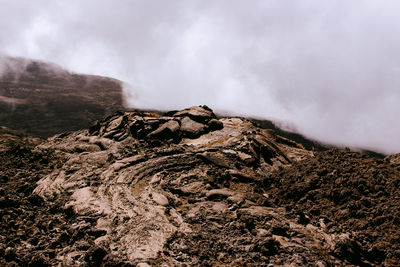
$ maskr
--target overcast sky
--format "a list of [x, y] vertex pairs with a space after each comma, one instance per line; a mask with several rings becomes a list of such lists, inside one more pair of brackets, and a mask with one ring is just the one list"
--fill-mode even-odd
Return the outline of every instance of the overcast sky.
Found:
[[172, 0], [166, 1], [136, 0], [34, 0], [0, 0], [0, 53], [52, 61], [74, 71], [111, 76], [128, 82], [131, 86], [126, 88], [127, 101], [132, 106], [140, 108], [176, 109], [193, 105], [206, 104], [217, 111], [224, 111], [285, 121], [302, 133], [326, 142], [375, 149], [386, 152], [400, 152], [400, 125], [398, 117], [400, 113], [400, 1], [349, 0], [256, 0], [248, 1], [222, 0], [196, 1]]

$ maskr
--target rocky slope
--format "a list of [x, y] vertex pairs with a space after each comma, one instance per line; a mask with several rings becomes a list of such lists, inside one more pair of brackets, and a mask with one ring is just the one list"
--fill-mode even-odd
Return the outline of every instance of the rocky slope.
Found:
[[120, 81], [113, 79], [99, 76], [75, 74], [69, 72], [54, 64], [26, 59], [0, 56], [0, 125], [5, 126], [28, 133], [46, 137], [66, 131], [70, 131], [87, 128], [90, 123], [96, 119], [103, 117], [123, 108], [122, 93], [122, 85]]
[[131, 112], [118, 113], [96, 122], [87, 130], [60, 134], [45, 140], [33, 139], [29, 142], [24, 141], [14, 132], [4, 129], [6, 133], [0, 137], [9, 141], [1, 151], [0, 176], [2, 180], [0, 195], [1, 228], [0, 239], [0, 264], [84, 266], [240, 266], [244, 265], [263, 266], [333, 266], [354, 265], [369, 266], [380, 265], [395, 266], [399, 264], [399, 191], [400, 169], [395, 156], [382, 160], [348, 151], [331, 150], [323, 152], [311, 152], [295, 142], [278, 135], [273, 131], [261, 129], [245, 118], [217, 118], [209, 108], [202, 106], [163, 114]]

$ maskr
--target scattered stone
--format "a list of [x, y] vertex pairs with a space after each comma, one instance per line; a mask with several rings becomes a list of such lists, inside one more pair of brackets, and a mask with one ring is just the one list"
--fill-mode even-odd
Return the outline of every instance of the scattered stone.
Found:
[[102, 262], [104, 257], [107, 255], [107, 251], [103, 248], [102, 247], [92, 246], [85, 254], [85, 261], [91, 266], [100, 266]]
[[215, 116], [211, 109], [210, 109], [206, 106], [195, 106], [183, 110], [178, 112], [174, 114], [174, 117], [185, 117], [187, 116], [196, 121], [202, 123], [204, 123], [215, 117]]
[[159, 205], [163, 206], [167, 206], [169, 203], [168, 198], [166, 197], [162, 194], [154, 192], [153, 194], [152, 192], [152, 198], [154, 201], [155, 202]]
[[225, 153], [219, 152], [205, 152], [197, 155], [208, 162], [214, 163], [216, 165], [221, 167], [230, 168], [234, 167], [234, 161], [231, 160]]
[[212, 199], [221, 198], [227, 198], [233, 195], [235, 193], [230, 190], [226, 188], [222, 188], [224, 189], [213, 189], [207, 192], [206, 194], [207, 198]]
[[198, 137], [202, 134], [208, 131], [208, 126], [204, 124], [200, 123], [197, 122], [188, 117], [183, 117], [185, 118], [181, 119], [181, 125], [180, 129], [185, 137], [193, 138], [197, 138]]
[[227, 172], [233, 177], [235, 177], [239, 179], [239, 181], [244, 182], [252, 182], [257, 181], [257, 178], [253, 175], [242, 172], [237, 170], [232, 169]]
[[348, 236], [341, 236], [343, 237], [339, 237], [334, 246], [333, 253], [339, 257], [343, 259], [345, 259], [354, 264], [360, 264], [361, 248], [359, 244], [354, 240], [350, 239]]
[[284, 236], [288, 236], [288, 232], [290, 228], [289, 225], [289, 224], [281, 222], [274, 222], [271, 228], [271, 233], [275, 235]]
[[[12, 138], [12, 142], [0, 142], [0, 261], [0, 266], [27, 266], [31, 265], [68, 266], [181, 266], [244, 266], [249, 265], [266, 266], [320, 266], [377, 265], [398, 266], [400, 257], [397, 201], [400, 172], [399, 166], [390, 159], [380, 160], [349, 151], [333, 150], [322, 152], [310, 152], [269, 132], [261, 130], [243, 118], [223, 118], [219, 120], [204, 106], [162, 115], [136, 112], [118, 113], [97, 122], [93, 130], [63, 134], [44, 140]], [[200, 135], [192, 139], [186, 138], [180, 121], [199, 126]]]
[[116, 130], [122, 127], [123, 127], [123, 122], [125, 117], [124, 116], [120, 116], [110, 122], [108, 124], [105, 130], [107, 132], [111, 132]]
[[161, 176], [158, 172], [157, 174], [155, 174], [152, 178], [150, 182], [150, 184], [154, 184], [160, 182], [161, 178]]
[[140, 267], [150, 267], [152, 266], [145, 262], [141, 262], [139, 263], [135, 266]]
[[273, 238], [268, 238], [266, 239], [260, 239], [253, 245], [252, 246], [250, 250], [256, 252], [260, 252], [265, 256], [272, 256], [277, 254], [280, 246], [280, 243]]
[[221, 130], [223, 127], [223, 123], [217, 119], [211, 119], [208, 123], [209, 128], [213, 131], [217, 130]]
[[101, 127], [101, 125], [99, 121], [97, 120], [95, 121], [90, 125], [89, 130], [89, 134], [95, 134], [99, 132]]
[[180, 126], [178, 122], [174, 120], [170, 120], [162, 125], [157, 129], [154, 131], [148, 134], [148, 137], [151, 138], [164, 139], [162, 140], [169, 139], [176, 139], [178, 130], [179, 130]]
[[201, 192], [205, 187], [204, 183], [202, 182], [197, 181], [190, 183], [181, 187], [180, 189], [183, 193], [190, 194], [195, 194]]
[[99, 229], [93, 228], [85, 232], [89, 235], [92, 236], [94, 236], [96, 238], [103, 236], [107, 234], [107, 231], [103, 229]]
[[244, 202], [244, 198], [243, 195], [239, 194], [235, 194], [235, 195], [230, 196], [226, 199], [230, 202], [234, 203], [238, 205], [242, 204]]

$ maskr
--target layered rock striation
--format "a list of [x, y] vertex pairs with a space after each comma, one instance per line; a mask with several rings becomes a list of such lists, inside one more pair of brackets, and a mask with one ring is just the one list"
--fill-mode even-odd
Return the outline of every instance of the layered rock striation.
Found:
[[[95, 122], [89, 129], [56, 135], [29, 149], [32, 156], [28, 164], [43, 166], [45, 157], [50, 167], [37, 172], [37, 185], [21, 195], [20, 204], [24, 207], [15, 220], [33, 220], [30, 224], [18, 223], [12, 238], [6, 238], [4, 227], [0, 239], [5, 244], [0, 253], [5, 262], [14, 262], [18, 264], [34, 264], [100, 266], [167, 266], [242, 265], [273, 266], [277, 265], [314, 266], [394, 264], [399, 257], [388, 246], [373, 248], [367, 239], [363, 245], [355, 236], [356, 229], [348, 226], [340, 228], [341, 221], [328, 220], [336, 211], [329, 202], [318, 203], [325, 198], [320, 196], [327, 187], [329, 173], [323, 171], [320, 183], [312, 180], [314, 168], [320, 168], [322, 154], [305, 150], [302, 146], [271, 131], [261, 129], [245, 118], [217, 118], [207, 106], [199, 106], [163, 114], [135, 112], [121, 112]], [[28, 179], [28, 173], [17, 174], [9, 172], [9, 176], [15, 179]], [[2, 213], [12, 216], [20, 208], [3, 208]], [[317, 212], [309, 206], [312, 201], [328, 212]], [[40, 218], [25, 217], [35, 209], [40, 211]], [[397, 170], [385, 165], [391, 175], [399, 175]], [[7, 190], [23, 190], [16, 185], [10, 184]], [[33, 232], [31, 236], [17, 235], [24, 230]], [[368, 250], [380, 256], [375, 259], [367, 256]], [[393, 226], [392, 236], [399, 229]], [[339, 169], [349, 166], [336, 164]], [[24, 202], [31, 196], [32, 203]], [[385, 190], [384, 186], [374, 190]], [[341, 175], [337, 170], [334, 177]], [[1, 203], [8, 203], [5, 197]]]

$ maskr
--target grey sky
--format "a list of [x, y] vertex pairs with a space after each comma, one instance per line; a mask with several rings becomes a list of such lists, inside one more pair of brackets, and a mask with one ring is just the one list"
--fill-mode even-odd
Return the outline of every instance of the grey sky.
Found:
[[400, 152], [400, 125], [397, 117], [400, 112], [400, 1], [351, 0], [274, 0], [246, 1], [224, 0], [211, 1], [87, 0], [52, 1], [48, 0], [22, 1], [0, 1], [0, 52], [10, 55], [34, 58], [55, 62], [74, 71], [112, 76], [131, 83], [126, 89], [127, 101], [136, 107], [169, 109], [201, 104], [207, 104], [215, 110], [275, 119], [286, 121], [300, 132], [323, 141], [352, 146], [371, 148], [386, 152]]

